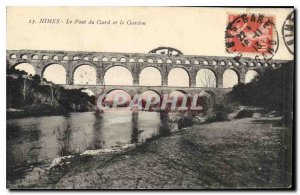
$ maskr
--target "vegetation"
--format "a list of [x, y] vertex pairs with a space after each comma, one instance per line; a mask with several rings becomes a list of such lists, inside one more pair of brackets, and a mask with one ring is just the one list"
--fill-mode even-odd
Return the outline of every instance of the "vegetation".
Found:
[[10, 112], [9, 116], [14, 117], [14, 115], [21, 115], [19, 114], [31, 115], [52, 114], [63, 113], [73, 111], [87, 111], [92, 109], [94, 105], [95, 101], [95, 96], [89, 96], [87, 93], [83, 92], [79, 89], [66, 89], [63, 87], [49, 82], [45, 79], [41, 79], [39, 75], [35, 75], [33, 76], [29, 75], [24, 71], [17, 70], [12, 68], [7, 68], [7, 93], [7, 109], [11, 110], [14, 109], [22, 110], [24, 112]]
[[293, 109], [293, 76], [294, 70], [293, 63], [282, 64], [282, 67], [275, 69], [267, 69], [265, 72], [258, 76], [251, 82], [247, 84], [243, 84], [241, 83], [233, 87], [233, 89], [229, 95], [232, 100], [237, 102], [243, 105], [260, 107], [265, 109], [268, 111], [276, 111], [278, 115], [283, 116], [285, 124], [291, 124]]

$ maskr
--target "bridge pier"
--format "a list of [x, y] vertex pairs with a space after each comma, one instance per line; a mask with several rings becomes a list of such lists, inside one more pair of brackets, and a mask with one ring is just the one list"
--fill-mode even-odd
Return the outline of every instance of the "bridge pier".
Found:
[[191, 72], [190, 77], [190, 82], [189, 80], [190, 85], [188, 86], [192, 87], [196, 87], [196, 72]]
[[166, 77], [162, 77], [162, 86], [168, 86], [168, 78]]
[[67, 72], [66, 75], [66, 82], [69, 86], [70, 85], [74, 84], [73, 75], [72, 73]]
[[96, 77], [96, 84], [99, 85], [103, 85], [104, 81], [104, 75], [101, 70], [98, 70], [97, 68]]
[[219, 73], [216, 77], [216, 87], [219, 88], [223, 88], [223, 73]]
[[244, 69], [240, 71], [239, 76], [239, 83], [245, 83], [245, 80], [246, 72]]
[[239, 79], [239, 83], [245, 83], [245, 75], [241, 75]]

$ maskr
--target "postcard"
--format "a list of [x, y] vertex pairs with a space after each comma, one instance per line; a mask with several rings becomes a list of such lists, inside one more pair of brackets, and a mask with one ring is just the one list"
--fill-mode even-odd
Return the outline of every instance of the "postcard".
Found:
[[295, 35], [294, 7], [70, 7], [27, 7], [7, 6], [6, 89], [6, 180], [8, 189], [140, 189], [146, 190], [175, 189], [193, 190], [246, 189], [294, 189], [294, 183], [294, 97], [295, 63], [294, 59]]

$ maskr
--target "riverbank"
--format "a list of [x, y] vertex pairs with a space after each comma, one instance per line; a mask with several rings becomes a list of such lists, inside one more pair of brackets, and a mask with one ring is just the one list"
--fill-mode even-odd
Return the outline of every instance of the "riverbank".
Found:
[[291, 130], [276, 126], [276, 118], [246, 118], [231, 121], [219, 122], [203, 125], [198, 125], [184, 129], [169, 136], [151, 140], [133, 149], [116, 154], [106, 154], [94, 157], [81, 158], [78, 162], [59, 170], [45, 174], [44, 169], [36, 170], [36, 175], [31, 175], [31, 179], [35, 178], [37, 180], [32, 182], [29, 177], [20, 185], [14, 187], [57, 188], [94, 189], [98, 188], [107, 189], [126, 189], [130, 188], [145, 189], [186, 189], [227, 188], [261, 188], [288, 187], [291, 183]]

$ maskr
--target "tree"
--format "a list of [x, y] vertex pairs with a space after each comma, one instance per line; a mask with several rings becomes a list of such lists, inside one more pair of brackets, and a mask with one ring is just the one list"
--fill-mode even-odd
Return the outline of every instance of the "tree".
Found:
[[196, 86], [201, 87], [216, 87], [216, 77], [215, 75], [211, 70], [207, 69], [202, 69], [198, 72], [196, 80], [197, 81]]

